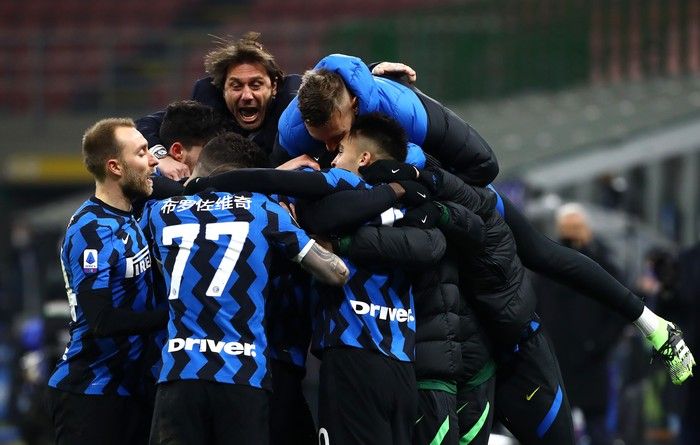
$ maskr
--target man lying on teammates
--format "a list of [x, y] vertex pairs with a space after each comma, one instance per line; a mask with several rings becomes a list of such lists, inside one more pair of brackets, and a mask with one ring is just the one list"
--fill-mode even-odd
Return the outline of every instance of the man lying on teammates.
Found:
[[[342, 260], [313, 241], [294, 222], [281, 206], [265, 196], [240, 189], [235, 194], [209, 191], [147, 203], [142, 218], [142, 227], [153, 244], [153, 254], [164, 278], [164, 286], [169, 302], [168, 341], [162, 352], [163, 358], [151, 433], [151, 443], [225, 444], [230, 442], [265, 444], [269, 442], [268, 395], [271, 385], [268, 364], [268, 344], [264, 328], [265, 310], [270, 283], [272, 261], [276, 251], [299, 264], [319, 281], [330, 288], [344, 285], [350, 274]], [[259, 166], [265, 155], [253, 142], [229, 132], [213, 139], [203, 149], [192, 174], [198, 176], [234, 169]]]

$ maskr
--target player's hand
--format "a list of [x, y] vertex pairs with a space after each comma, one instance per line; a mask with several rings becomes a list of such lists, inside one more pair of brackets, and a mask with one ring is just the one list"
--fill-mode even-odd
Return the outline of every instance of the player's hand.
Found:
[[393, 160], [385, 159], [383, 160], [378, 160], [367, 166], [362, 166], [358, 170], [364, 181], [371, 184], [386, 183], [408, 180], [415, 181], [419, 176], [419, 172], [417, 168], [409, 164]]
[[158, 169], [162, 175], [174, 180], [178, 181], [184, 178], [189, 177], [191, 173], [188, 166], [184, 164], [177, 161], [170, 156], [166, 156], [158, 161]]
[[432, 195], [437, 195], [439, 191], [442, 187], [443, 177], [442, 172], [438, 169], [435, 170], [431, 169], [423, 169], [419, 171], [419, 177], [418, 179], [420, 183], [427, 187]]
[[295, 170], [300, 168], [307, 167], [311, 168], [314, 170], [320, 170], [320, 166], [316, 160], [310, 156], [306, 154], [304, 154], [288, 161], [276, 167], [276, 169], [285, 170]]
[[437, 227], [443, 215], [444, 207], [440, 204], [434, 201], [427, 201], [417, 207], [410, 209], [405, 213], [403, 218], [397, 221], [394, 225], [398, 227], [405, 226], [418, 227], [416, 228], [427, 229]]
[[410, 84], [416, 83], [417, 75], [414, 69], [407, 65], [402, 63], [392, 62], [381, 62], [375, 66], [372, 70], [372, 74], [378, 76], [385, 75], [385, 74], [399, 77], [405, 74]]
[[211, 187], [211, 179], [208, 177], [198, 177], [196, 178], [191, 178], [186, 182], [184, 187], [184, 191], [186, 195], [192, 195], [203, 191]]
[[406, 191], [400, 201], [404, 203], [408, 207], [417, 207], [431, 200], [431, 195], [428, 189], [420, 183], [415, 181], [394, 181], [397, 183]]

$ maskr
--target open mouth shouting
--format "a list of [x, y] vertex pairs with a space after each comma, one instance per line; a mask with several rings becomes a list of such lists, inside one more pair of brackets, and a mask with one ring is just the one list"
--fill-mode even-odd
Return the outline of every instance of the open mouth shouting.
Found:
[[238, 112], [236, 117], [242, 127], [248, 129], [252, 129], [257, 127], [260, 115], [260, 110], [258, 107], [248, 106], [242, 106], [238, 108]]

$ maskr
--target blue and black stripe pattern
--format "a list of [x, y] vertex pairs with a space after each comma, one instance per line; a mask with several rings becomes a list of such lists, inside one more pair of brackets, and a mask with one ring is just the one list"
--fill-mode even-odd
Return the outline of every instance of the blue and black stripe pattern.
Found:
[[150, 309], [151, 264], [145, 237], [131, 214], [109, 206], [93, 197], [81, 205], [70, 220], [62, 247], [61, 260], [71, 313], [70, 340], [65, 351], [49, 381], [49, 386], [74, 393], [97, 395], [107, 394], [132, 395], [139, 390], [143, 339], [138, 335], [96, 338], [88, 326], [87, 321], [78, 300], [91, 298], [91, 292], [108, 290], [111, 295], [113, 307], [141, 311]]
[[292, 220], [287, 212], [264, 195], [253, 193], [234, 194], [215, 192], [148, 203], [144, 212], [146, 234], [153, 242], [153, 255], [161, 268], [169, 301], [168, 340], [162, 352], [163, 362], [159, 382], [187, 379], [197, 379], [270, 388], [270, 381], [267, 364], [268, 344], [264, 328], [265, 305], [270, 286], [270, 270], [274, 251], [278, 250], [288, 259], [293, 259], [313, 242]]
[[319, 284], [314, 288], [318, 295], [314, 300], [317, 305], [314, 318], [313, 350], [318, 351], [328, 347], [352, 347], [376, 351], [400, 361], [413, 361], [415, 356], [415, 310], [409, 279], [405, 273], [398, 269], [385, 269], [369, 270], [358, 267], [346, 258], [343, 258], [350, 271], [350, 279], [343, 288], [332, 287]]

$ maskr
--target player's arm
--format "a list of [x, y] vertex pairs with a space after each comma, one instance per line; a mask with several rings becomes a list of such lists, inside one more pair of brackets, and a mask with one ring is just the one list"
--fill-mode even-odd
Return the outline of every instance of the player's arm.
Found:
[[272, 169], [239, 169], [214, 176], [195, 178], [186, 185], [186, 193], [198, 192], [208, 188], [213, 188], [219, 191], [234, 193], [242, 191], [248, 191], [266, 194], [278, 194], [307, 199], [316, 199], [332, 192], [334, 188], [329, 185], [323, 172], [315, 171], [291, 171]]
[[139, 312], [121, 308], [112, 308], [112, 294], [109, 288], [78, 291], [77, 300], [85, 315], [88, 326], [92, 333], [97, 337], [109, 337], [123, 335], [134, 335], [143, 334], [165, 328], [168, 320], [168, 309], [157, 309]]
[[324, 248], [319, 244], [311, 239], [308, 249], [299, 262], [302, 268], [309, 272], [318, 280], [324, 283], [335, 286], [343, 286], [349, 278], [349, 270], [341, 258]]
[[[68, 259], [72, 265], [73, 273], [77, 279], [75, 287], [77, 303], [83, 312], [89, 329], [97, 337], [104, 337], [141, 334], [165, 328], [169, 315], [165, 309], [149, 311], [135, 311], [125, 308], [113, 307], [113, 299], [110, 278], [110, 272], [113, 267], [111, 263], [114, 251], [112, 247], [112, 242], [114, 238], [110, 229], [106, 227], [96, 227], [95, 230], [85, 231], [92, 234], [85, 238], [86, 249], [72, 253], [73, 258]], [[85, 268], [85, 258], [91, 251], [95, 257], [95, 263], [90, 263], [90, 269]]]
[[518, 255], [527, 268], [547, 276], [582, 293], [619, 313], [630, 321], [634, 321], [641, 315], [644, 308], [643, 302], [634, 294], [619, 282], [594, 261], [579, 252], [556, 243], [533, 228], [527, 219], [507, 198], [503, 198], [505, 214], [504, 218], [511, 230], [516, 242]]
[[336, 255], [321, 246], [309, 237], [307, 233], [298, 226], [289, 213], [277, 203], [268, 199], [264, 206], [268, 216], [268, 224], [261, 233], [269, 240], [271, 246], [275, 247], [291, 260], [298, 263], [318, 280], [327, 284], [338, 286], [344, 285], [349, 278], [349, 271], [344, 262]]
[[334, 241], [334, 251], [340, 255], [346, 256], [359, 264], [367, 264], [371, 266], [396, 266], [406, 268], [413, 268], [432, 267], [440, 260], [445, 253], [447, 244], [444, 236], [438, 228], [424, 229], [413, 227], [383, 227], [365, 226], [358, 229], [353, 235], [340, 238]]
[[314, 201], [305, 201], [297, 203], [297, 214], [300, 225], [306, 230], [315, 234], [333, 234], [344, 233], [354, 230], [361, 225], [373, 220], [379, 215], [383, 215], [385, 211], [391, 209], [404, 194], [404, 189], [397, 183], [377, 186], [371, 189], [361, 190], [348, 190], [334, 193]]

